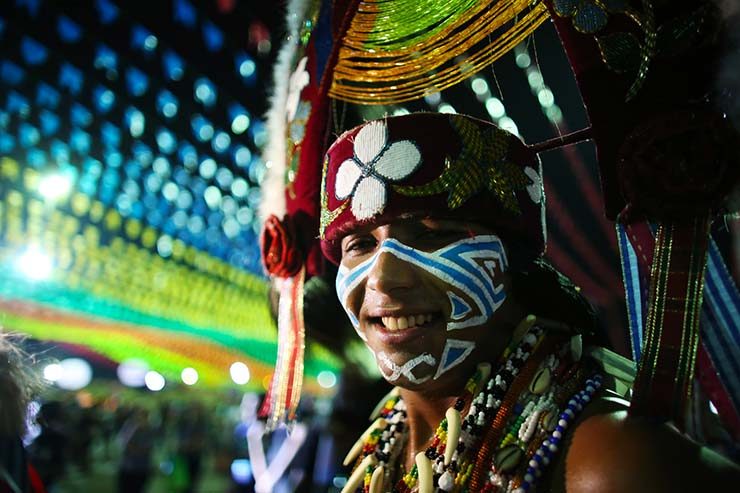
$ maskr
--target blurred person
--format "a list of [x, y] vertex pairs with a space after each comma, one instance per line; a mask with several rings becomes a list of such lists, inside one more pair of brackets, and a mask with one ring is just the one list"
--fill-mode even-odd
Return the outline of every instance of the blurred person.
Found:
[[180, 416], [176, 425], [177, 457], [184, 462], [187, 480], [185, 481], [183, 493], [193, 493], [201, 475], [203, 457], [208, 437], [208, 426], [207, 417], [202, 404], [197, 401], [188, 405]]
[[123, 425], [119, 433], [118, 438], [122, 448], [122, 454], [118, 470], [117, 483], [117, 492], [122, 493], [139, 493], [144, 491], [152, 473], [152, 453], [157, 435], [149, 420], [149, 411], [143, 408], [135, 408], [130, 416]]
[[7, 332], [0, 331], [0, 493], [42, 493], [46, 491], [38, 474], [28, 457], [22, 441], [25, 434], [28, 405], [39, 386], [39, 380], [33, 372], [29, 363], [29, 356], [18, 347]]

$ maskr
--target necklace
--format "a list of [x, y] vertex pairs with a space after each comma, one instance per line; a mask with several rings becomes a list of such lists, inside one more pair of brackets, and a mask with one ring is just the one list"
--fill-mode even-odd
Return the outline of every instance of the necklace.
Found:
[[[376, 420], [361, 437], [345, 459], [345, 465], [355, 461], [355, 467], [342, 492], [362, 491], [366, 493], [457, 492], [525, 492], [532, 486], [555, 454], [562, 434], [602, 382], [599, 375], [587, 380], [580, 361], [580, 350], [561, 333], [546, 331], [539, 325], [533, 325], [519, 343], [506, 348], [492, 377], [490, 364], [482, 363], [466, 384], [462, 393], [440, 423], [428, 448], [416, 455], [414, 466], [392, 485], [392, 477], [402, 461], [402, 452], [407, 439], [406, 406], [396, 388], [386, 397], [372, 417]], [[575, 392], [585, 382], [585, 389]], [[469, 402], [465, 417], [461, 415]]]

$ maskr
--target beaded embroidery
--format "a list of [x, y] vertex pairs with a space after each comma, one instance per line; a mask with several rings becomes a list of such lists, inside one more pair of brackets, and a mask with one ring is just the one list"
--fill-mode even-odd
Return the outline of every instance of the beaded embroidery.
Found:
[[[425, 452], [417, 455], [416, 464], [393, 485], [389, 484], [395, 465], [401, 458], [406, 439], [406, 406], [397, 392], [391, 394], [382, 407], [379, 418], [364, 438], [354, 471], [343, 492], [360, 491], [371, 493], [386, 491], [409, 493], [416, 490], [455, 492], [482, 491], [513, 491], [520, 493], [529, 490], [556, 453], [564, 432], [600, 386], [601, 378], [598, 374], [585, 381], [585, 372], [570, 356], [570, 345], [568, 341], [557, 342], [540, 327], [535, 325], [523, 338], [519, 345], [504, 352], [498, 372], [489, 380], [482, 365], [466, 384], [463, 394], [447, 412]], [[470, 405], [464, 419], [460, 420], [460, 415], [470, 401]]]
[[505, 208], [516, 215], [521, 213], [515, 194], [516, 191], [532, 185], [530, 178], [520, 169], [507, 159], [509, 133], [495, 127], [484, 130], [479, 129], [472, 121], [452, 115], [449, 120], [457, 131], [462, 142], [462, 151], [454, 160], [446, 162], [446, 167], [440, 176], [427, 184], [416, 186], [405, 186], [397, 185], [393, 187], [395, 191], [403, 195], [417, 197], [434, 195], [448, 191], [448, 206], [452, 209], [459, 207], [472, 196], [486, 189], [495, 194]]

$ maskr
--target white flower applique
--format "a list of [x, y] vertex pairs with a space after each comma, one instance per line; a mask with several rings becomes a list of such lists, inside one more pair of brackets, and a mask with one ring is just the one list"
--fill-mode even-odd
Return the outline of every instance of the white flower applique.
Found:
[[421, 163], [421, 154], [416, 144], [410, 140], [404, 140], [388, 143], [387, 123], [380, 121], [370, 123], [363, 127], [354, 138], [354, 156], [344, 161], [338, 169], [335, 186], [336, 199], [343, 200], [352, 197], [351, 209], [354, 216], [359, 220], [365, 220], [383, 212], [387, 201], [387, 182], [396, 182], [404, 179], [417, 170]]

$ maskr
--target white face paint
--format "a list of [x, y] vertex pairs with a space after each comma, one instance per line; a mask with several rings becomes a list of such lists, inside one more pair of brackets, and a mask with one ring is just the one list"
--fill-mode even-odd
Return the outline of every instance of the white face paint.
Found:
[[411, 359], [401, 366], [392, 361], [388, 355], [384, 352], [380, 352], [377, 356], [377, 360], [379, 368], [385, 379], [389, 382], [393, 383], [403, 376], [411, 383], [418, 384], [425, 382], [431, 378], [431, 374], [423, 377], [416, 377], [413, 370], [422, 365], [426, 365], [434, 367], [438, 361], [431, 354], [425, 353], [416, 357]]
[[[393, 238], [384, 239], [372, 256], [351, 269], [341, 265], [336, 280], [337, 294], [355, 329], [362, 339], [367, 341], [367, 337], [361, 329], [358, 318], [349, 305], [350, 294], [363, 283], [383, 252], [389, 254], [427, 272], [449, 286], [447, 293], [450, 306], [447, 331], [480, 326], [488, 321], [505, 300], [506, 294], [502, 283], [496, 283], [495, 275], [496, 269], [504, 273], [509, 265], [501, 239], [494, 235], [478, 235], [457, 241], [432, 252], [426, 252], [406, 245]], [[473, 352], [475, 342], [448, 338], [434, 376], [435, 379], [464, 361]], [[408, 377], [411, 370], [427, 360], [419, 359], [431, 355], [425, 353], [410, 360], [400, 366], [392, 362], [385, 353], [380, 353], [377, 358], [381, 371], [389, 381], [393, 381], [402, 375]]]

